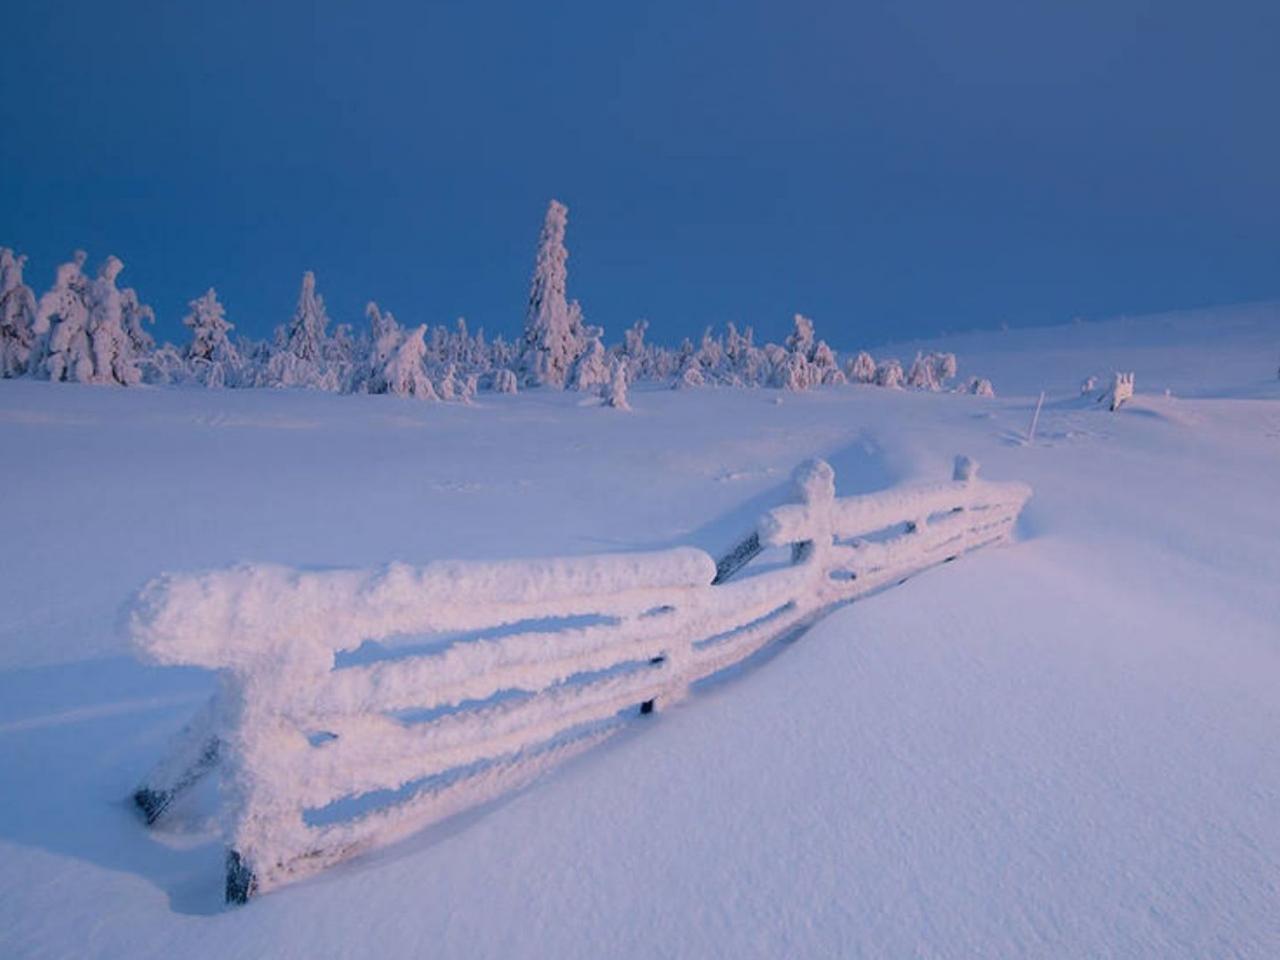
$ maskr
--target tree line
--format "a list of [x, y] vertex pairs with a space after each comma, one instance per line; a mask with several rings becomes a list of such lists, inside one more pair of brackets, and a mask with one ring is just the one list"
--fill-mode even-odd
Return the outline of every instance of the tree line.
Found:
[[626, 408], [629, 384], [639, 381], [663, 382], [679, 389], [719, 385], [803, 390], [852, 382], [929, 390], [954, 389], [993, 396], [990, 381], [974, 377], [956, 387], [957, 363], [954, 354], [919, 353], [906, 368], [897, 358], [874, 359], [863, 350], [842, 359], [816, 334], [812, 320], [797, 314], [785, 343], [756, 345], [751, 327], [740, 330], [732, 322], [719, 334], [708, 328], [696, 344], [688, 338], [674, 348], [646, 341], [647, 321], [641, 320], [625, 331], [621, 341], [606, 347], [603, 329], [586, 322], [580, 305], [567, 294], [567, 207], [553, 199], [549, 205], [539, 239], [522, 337], [515, 341], [471, 331], [462, 317], [452, 326], [403, 326], [373, 301], [366, 307], [367, 326], [358, 331], [342, 322], [332, 328], [313, 273], [304, 274], [294, 314], [268, 341], [232, 336], [233, 327], [214, 288], [191, 302], [183, 323], [191, 334], [186, 345], [157, 344], [148, 330], [156, 316], [133, 289], [116, 285], [124, 263], [109, 255], [92, 278], [86, 273], [84, 252], [58, 267], [52, 287], [38, 298], [24, 280], [25, 257], [0, 247], [0, 376], [100, 384], [194, 384], [212, 388], [295, 387], [346, 393], [390, 394], [427, 400], [468, 401], [480, 391], [514, 393], [529, 386], [595, 392], [609, 405]]

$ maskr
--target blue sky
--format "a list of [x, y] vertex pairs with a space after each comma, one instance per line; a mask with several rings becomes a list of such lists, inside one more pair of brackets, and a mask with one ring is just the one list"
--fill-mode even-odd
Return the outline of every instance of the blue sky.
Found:
[[936, 2], [393, 3], [169, 2], [8, 4], [0, 66], [0, 242], [30, 254], [28, 280], [39, 292], [73, 248], [122, 257], [127, 281], [161, 314], [160, 334], [177, 338], [186, 302], [214, 284], [242, 332], [263, 336], [290, 315], [302, 270], [314, 268], [334, 319], [363, 323], [362, 306], [371, 297], [406, 322], [449, 322], [460, 313], [494, 333], [519, 330], [538, 228], [549, 197], [569, 204], [570, 292], [612, 337], [642, 315], [663, 340], [733, 319], [778, 337], [796, 310], [814, 316], [820, 333], [843, 348], [1003, 323], [1018, 325], [1280, 296], [1280, 4], [1273, 2]]

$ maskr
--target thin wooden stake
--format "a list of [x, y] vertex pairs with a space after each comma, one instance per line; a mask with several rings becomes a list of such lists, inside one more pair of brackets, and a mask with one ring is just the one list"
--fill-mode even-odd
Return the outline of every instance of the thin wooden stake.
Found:
[[1046, 393], [1042, 390], [1040, 394], [1028, 432], [1026, 443], [1028, 445], [1033, 443], [1041, 409]]

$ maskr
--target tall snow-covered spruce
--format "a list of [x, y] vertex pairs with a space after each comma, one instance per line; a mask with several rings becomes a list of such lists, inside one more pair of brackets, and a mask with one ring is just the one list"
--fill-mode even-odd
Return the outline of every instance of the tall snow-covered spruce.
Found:
[[88, 334], [89, 312], [89, 280], [83, 275], [83, 266], [87, 257], [85, 251], [76, 251], [71, 261], [59, 265], [56, 272], [54, 286], [42, 295], [38, 304], [34, 333], [36, 341], [28, 369], [35, 376], [55, 381], [91, 382], [94, 367]]
[[307, 271], [303, 277], [296, 309], [289, 323], [276, 331], [275, 344], [267, 366], [265, 385], [285, 387], [308, 387], [336, 391], [338, 384], [325, 363], [326, 331], [328, 320], [323, 299], [317, 292], [314, 273]]
[[197, 381], [209, 387], [222, 387], [233, 383], [240, 360], [236, 347], [229, 341], [228, 333], [235, 327], [225, 319], [225, 310], [213, 288], [209, 288], [205, 294], [189, 303], [190, 312], [182, 321], [192, 331], [192, 339], [184, 355]]
[[107, 256], [90, 288], [90, 301], [89, 330], [94, 364], [93, 383], [112, 383], [131, 386], [141, 382], [141, 374], [134, 351], [141, 345], [145, 350], [150, 338], [142, 331], [139, 313], [143, 309], [133, 296], [126, 311], [126, 299], [116, 285], [116, 279], [124, 265], [116, 256]]
[[26, 257], [15, 253], [8, 248], [0, 248], [0, 377], [15, 377], [25, 373], [34, 343], [37, 307], [33, 291], [22, 281]]
[[565, 243], [567, 207], [553, 199], [549, 204], [539, 241], [526, 315], [519, 365], [521, 377], [527, 385], [564, 388], [576, 361], [586, 348], [589, 338], [578, 303], [567, 301], [567, 250]]

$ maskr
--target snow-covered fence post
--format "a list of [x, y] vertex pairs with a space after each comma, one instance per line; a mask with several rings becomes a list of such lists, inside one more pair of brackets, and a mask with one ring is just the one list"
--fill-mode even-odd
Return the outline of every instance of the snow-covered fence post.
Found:
[[1132, 398], [1134, 391], [1134, 372], [1125, 373], [1115, 372], [1111, 387], [1100, 399], [1108, 403], [1110, 412], [1116, 411], [1126, 401]]
[[806, 511], [806, 526], [810, 533], [810, 538], [791, 543], [791, 559], [793, 564], [801, 563], [825, 551], [832, 541], [832, 511], [835, 499], [834, 471], [829, 464], [820, 459], [806, 461], [797, 467], [793, 474], [793, 483], [800, 500]]

